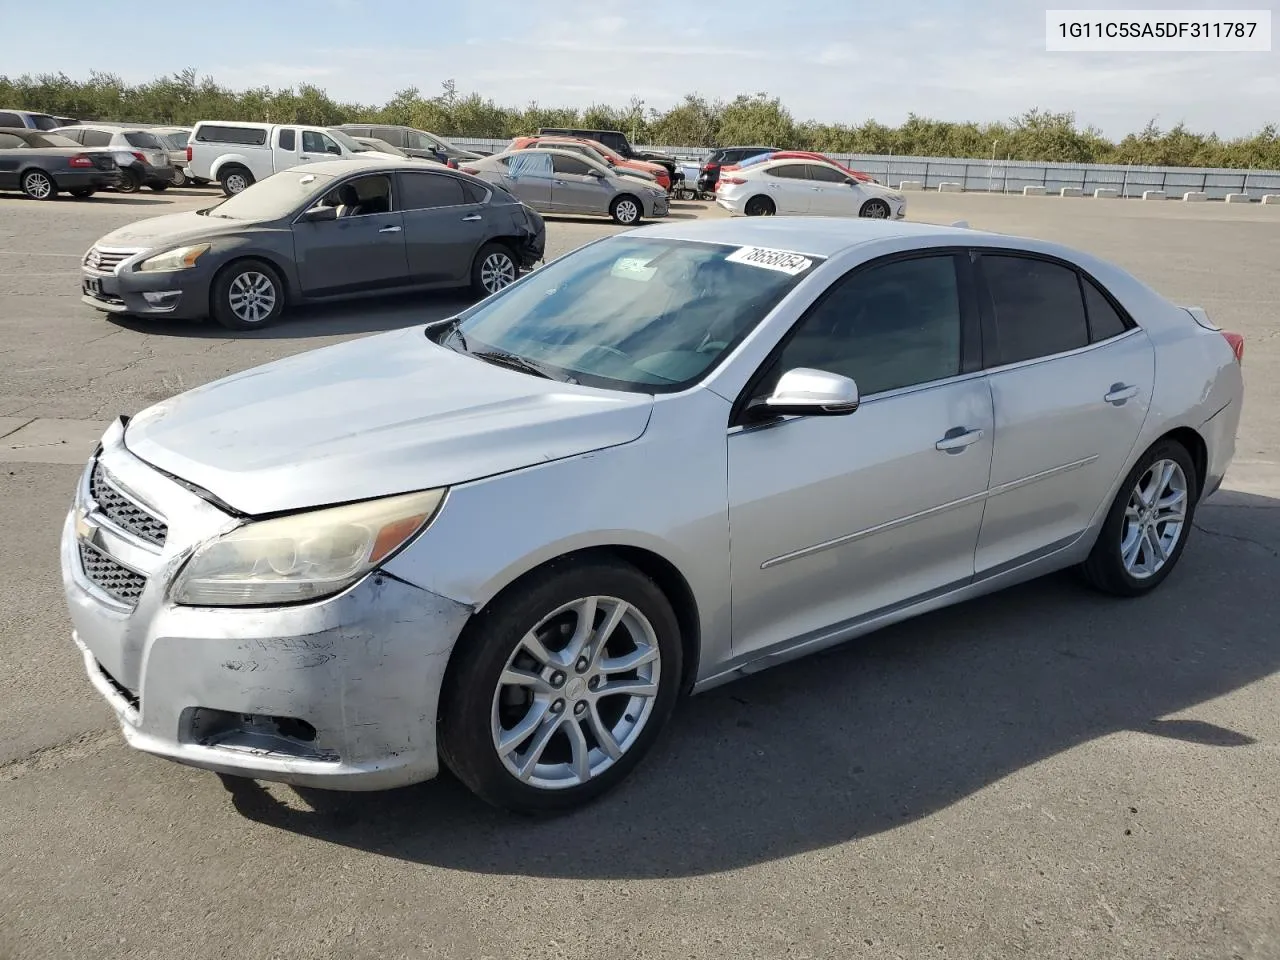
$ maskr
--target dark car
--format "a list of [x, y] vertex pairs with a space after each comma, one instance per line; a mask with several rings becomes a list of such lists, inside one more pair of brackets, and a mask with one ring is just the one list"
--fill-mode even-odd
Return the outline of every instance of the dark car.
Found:
[[379, 139], [399, 149], [409, 156], [437, 161], [456, 169], [463, 162], [482, 158], [482, 154], [461, 148], [434, 134], [406, 126], [367, 124], [346, 124], [335, 128], [353, 137], [362, 137]]
[[717, 185], [721, 168], [727, 166], [740, 163], [744, 160], [761, 154], [778, 152], [779, 148], [764, 146], [734, 146], [717, 149], [704, 161], [699, 170], [698, 191], [705, 193], [713, 193]]
[[97, 124], [78, 124], [59, 128], [55, 132], [87, 147], [98, 148], [112, 148], [115, 159], [120, 168], [120, 179], [115, 189], [122, 193], [134, 193], [144, 185], [157, 192], [165, 191], [173, 182], [174, 168], [169, 158], [169, 148], [154, 132], [137, 125]]
[[546, 230], [541, 216], [502, 189], [470, 175], [409, 160], [322, 160], [280, 172], [207, 209], [143, 220], [103, 236], [84, 256], [82, 278], [83, 301], [105, 312], [192, 319], [210, 316], [229, 329], [256, 329], [277, 320], [287, 305], [368, 293], [469, 286], [482, 297], [504, 288], [543, 257]]
[[23, 110], [7, 109], [0, 109], [0, 127], [9, 128], [20, 128], [36, 130], [53, 130], [60, 126], [59, 119], [48, 114]]
[[79, 199], [89, 198], [98, 190], [114, 187], [119, 177], [118, 167], [110, 151], [87, 150], [73, 141], [59, 135], [33, 129], [13, 127], [0, 129], [0, 190], [19, 190], [33, 200], [52, 200], [62, 190]]
[[666, 154], [655, 152], [636, 150], [621, 131], [595, 130], [576, 128], [539, 128], [538, 135], [554, 135], [597, 140], [628, 159], [658, 163], [667, 169], [674, 189], [677, 182], [684, 179], [683, 173], [679, 170], [675, 159]]

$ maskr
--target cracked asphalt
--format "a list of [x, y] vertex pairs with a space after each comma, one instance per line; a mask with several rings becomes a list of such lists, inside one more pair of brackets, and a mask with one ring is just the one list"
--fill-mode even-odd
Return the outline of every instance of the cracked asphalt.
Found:
[[[216, 776], [128, 752], [86, 678], [70, 640], [57, 574], [57, 535], [90, 431], [100, 422], [230, 372], [323, 344], [446, 315], [460, 303], [454, 296], [398, 298], [307, 310], [275, 329], [237, 337], [208, 324], [113, 323], [79, 302], [77, 259], [98, 235], [139, 218], [197, 207], [207, 192], [38, 203], [0, 195], [0, 443], [0, 666], [7, 681], [0, 702], [0, 958], [680, 957], [1280, 959], [1280, 511], [1280, 271], [1280, 207], [913, 194], [912, 218], [1056, 239], [1116, 260], [1181, 303], [1204, 305], [1223, 326], [1246, 335], [1246, 403], [1234, 467], [1223, 490], [1204, 506], [1180, 567], [1155, 596], [1124, 602], [1097, 597], [1060, 575], [889, 629], [844, 648], [759, 675], [684, 703], [669, 735], [629, 785], [586, 811], [546, 822], [515, 820], [476, 805], [452, 779], [379, 795], [343, 795], [248, 784], [229, 790]], [[613, 228], [587, 220], [551, 223], [549, 254], [559, 254]], [[693, 205], [676, 205], [677, 215], [717, 215]]]

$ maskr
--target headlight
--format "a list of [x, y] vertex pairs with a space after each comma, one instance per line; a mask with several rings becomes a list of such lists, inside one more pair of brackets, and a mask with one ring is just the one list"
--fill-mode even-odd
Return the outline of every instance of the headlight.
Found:
[[200, 256], [207, 252], [212, 244], [205, 243], [196, 245], [179, 247], [151, 257], [139, 263], [137, 269], [143, 272], [159, 272], [176, 271], [193, 267]]
[[172, 598], [178, 604], [205, 606], [242, 606], [275, 605], [316, 599], [340, 592], [390, 557], [430, 522], [444, 497], [444, 488], [341, 506], [246, 524], [199, 548], [184, 567], [173, 589]]

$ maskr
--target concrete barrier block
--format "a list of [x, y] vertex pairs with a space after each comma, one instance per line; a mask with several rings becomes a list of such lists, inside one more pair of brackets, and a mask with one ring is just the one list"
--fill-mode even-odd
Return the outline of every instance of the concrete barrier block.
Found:
[[1231, 193], [1226, 196], [1226, 203], [1250, 203], [1251, 199], [1250, 195], [1243, 193]]
[[1268, 194], [1262, 196], [1261, 203], [1268, 205], [1280, 205], [1280, 194]]
[[899, 183], [898, 188], [900, 191], [919, 190], [924, 190], [924, 185], [923, 181], [909, 180], [904, 180]]
[[1059, 192], [1059, 196], [1064, 197], [1079, 197], [1083, 196], [1083, 192], [1081, 188], [1069, 187], [1062, 187]]
[[1114, 199], [1119, 197], [1119, 191], [1112, 188], [1096, 188], [1093, 194], [1094, 198], [1103, 199]]
[[962, 192], [964, 186], [959, 182], [941, 182], [938, 187], [938, 192]]
[[1023, 187], [1023, 196], [1045, 196], [1047, 191], [1045, 187], [1041, 186], [1028, 185]]
[[1142, 197], [1143, 200], [1166, 200], [1166, 195], [1165, 191], [1159, 190], [1148, 190], [1143, 192]]
[[1185, 202], [1205, 202], [1208, 198], [1205, 192], [1190, 191], [1183, 194], [1182, 200]]

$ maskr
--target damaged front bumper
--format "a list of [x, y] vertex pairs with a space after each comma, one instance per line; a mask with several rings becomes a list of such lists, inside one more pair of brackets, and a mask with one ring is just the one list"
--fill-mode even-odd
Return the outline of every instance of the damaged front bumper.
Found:
[[114, 709], [127, 742], [135, 748], [189, 765], [222, 773], [328, 789], [375, 790], [423, 781], [437, 774], [436, 718], [440, 689], [449, 655], [471, 609], [377, 571], [335, 597], [317, 602], [276, 608], [205, 608], [177, 606], [168, 599], [168, 586], [197, 545], [235, 525], [238, 520], [136, 458], [123, 447], [123, 426], [117, 423], [104, 438], [102, 453], [87, 467], [62, 533], [62, 574], [76, 641], [92, 684]]

